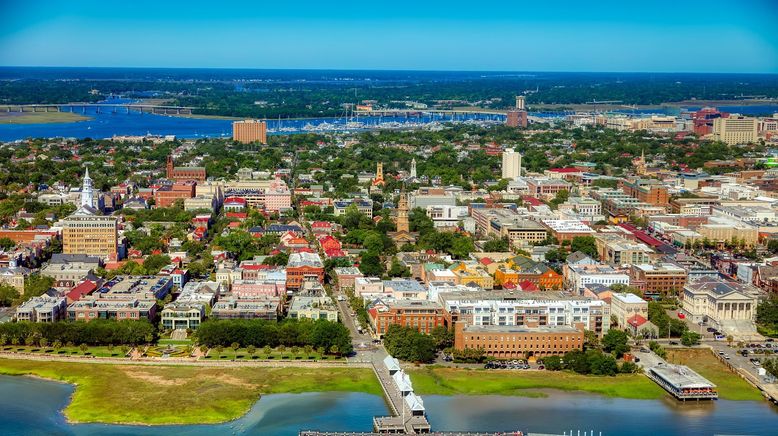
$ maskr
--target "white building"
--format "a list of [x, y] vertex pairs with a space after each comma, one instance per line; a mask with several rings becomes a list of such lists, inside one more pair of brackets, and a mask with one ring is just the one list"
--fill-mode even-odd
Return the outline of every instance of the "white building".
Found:
[[522, 158], [521, 154], [517, 152], [513, 149], [509, 148], [504, 151], [502, 155], [502, 178], [505, 179], [515, 180], [521, 176], [521, 160]]

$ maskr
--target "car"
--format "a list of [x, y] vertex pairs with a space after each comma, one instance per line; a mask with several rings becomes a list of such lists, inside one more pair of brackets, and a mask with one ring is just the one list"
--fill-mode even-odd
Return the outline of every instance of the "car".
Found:
[[640, 352], [645, 353], [649, 353], [650, 351], [650, 350], [644, 347], [640, 349]]
[[723, 351], [719, 351], [718, 354], [722, 356], [725, 354]]
[[732, 358], [727, 354], [725, 354], [724, 357], [726, 360], [730, 360]]
[[680, 344], [676, 341], [670, 341], [669, 344], [672, 345], [678, 345]]
[[768, 338], [767, 337], [766, 342], [774, 342], [774, 339], [772, 338]]
[[707, 331], [713, 333], [711, 332], [715, 332], [715, 328], [711, 327], [709, 327], [708, 326]]
[[635, 364], [636, 363], [640, 362], [640, 358], [636, 357], [634, 359]]
[[679, 319], [685, 319], [686, 315], [680, 312], [678, 312], [677, 315]]
[[538, 370], [545, 370], [545, 366], [544, 365], [540, 365], [539, 367], [538, 365]]

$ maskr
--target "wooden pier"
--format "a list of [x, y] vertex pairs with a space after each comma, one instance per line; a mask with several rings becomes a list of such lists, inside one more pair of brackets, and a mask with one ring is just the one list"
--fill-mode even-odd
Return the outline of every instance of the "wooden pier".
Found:
[[430, 427], [422, 401], [414, 392], [409, 378], [399, 366], [399, 362], [388, 355], [380, 365], [373, 364], [373, 368], [377, 378], [383, 390], [392, 415], [374, 417], [373, 422], [374, 431], [383, 434], [391, 433], [398, 434], [409, 434], [430, 433]]

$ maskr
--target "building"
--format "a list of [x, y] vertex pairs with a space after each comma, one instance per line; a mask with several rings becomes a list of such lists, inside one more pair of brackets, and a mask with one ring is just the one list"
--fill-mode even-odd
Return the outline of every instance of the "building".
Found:
[[372, 186], [381, 186], [385, 185], [385, 182], [383, 172], [383, 163], [379, 161], [376, 165], [376, 172], [375, 176], [372, 181]]
[[522, 155], [511, 148], [510, 148], [503, 151], [502, 156], [502, 178], [505, 179], [515, 180], [521, 176], [521, 165]]
[[374, 296], [382, 296], [384, 293], [383, 282], [380, 278], [374, 277], [357, 277], [354, 282], [354, 295], [364, 298], [370, 298]]
[[81, 206], [71, 215], [62, 220], [63, 254], [84, 254], [98, 256], [102, 258], [116, 258], [118, 251], [118, 228], [116, 218], [110, 216], [98, 215], [96, 209], [88, 206]]
[[314, 253], [301, 252], [299, 253], [292, 253], [289, 257], [286, 271], [287, 277], [286, 284], [288, 289], [296, 290], [301, 288], [304, 282], [311, 281], [322, 283], [324, 276], [324, 265], [319, 255]]
[[523, 359], [531, 356], [540, 357], [555, 355], [561, 355], [574, 350], [582, 350], [584, 341], [584, 331], [568, 326], [537, 326], [539, 327], [492, 325], [468, 325], [459, 322], [454, 325], [454, 348], [458, 350], [473, 349], [483, 349], [486, 355], [498, 359]]
[[188, 199], [195, 197], [195, 192], [196, 182], [177, 182], [173, 184], [165, 185], [161, 187], [154, 192], [155, 207], [160, 208], [164, 208], [172, 206], [177, 200], [182, 200], [183, 203]]
[[654, 264], [635, 264], [630, 266], [630, 285], [644, 292], [644, 295], [678, 295], [683, 288], [687, 281], [688, 275], [687, 271], [683, 268], [673, 263], [665, 262]]
[[386, 301], [380, 300], [371, 304], [368, 309], [368, 314], [372, 325], [377, 335], [383, 336], [391, 325], [395, 324], [400, 326], [413, 328], [423, 333], [428, 334], [436, 327], [444, 325], [444, 320], [443, 309], [439, 303], [427, 301], [415, 300], [396, 300], [386, 299]]
[[598, 252], [601, 260], [611, 265], [616, 266], [627, 264], [641, 264], [650, 263], [654, 254], [653, 250], [643, 243], [634, 242], [616, 234], [602, 233], [596, 235], [595, 239]]
[[714, 399], [718, 398], [717, 389], [715, 385], [688, 367], [683, 365], [677, 365], [662, 363], [648, 369], [647, 376], [673, 395], [677, 399], [681, 400], [694, 399], [692, 400], [709, 399]]
[[572, 241], [575, 237], [584, 236], [594, 236], [595, 232], [589, 226], [578, 220], [559, 220], [547, 219], [540, 222], [549, 230], [550, 234], [560, 242], [565, 241]]
[[619, 327], [623, 329], [628, 327], [628, 320], [634, 316], [639, 315], [644, 319], [648, 319], [648, 302], [636, 295], [631, 293], [611, 293], [611, 316], [616, 319]]
[[21, 294], [24, 290], [25, 279], [30, 273], [29, 269], [21, 267], [0, 267], [0, 284], [4, 284], [12, 286]]
[[202, 182], [206, 182], [206, 171], [204, 167], [174, 167], [173, 156], [168, 156], [166, 163], [166, 179], [181, 182], [191, 181]]
[[758, 139], [758, 122], [757, 118], [733, 115], [728, 117], [719, 117], [714, 119], [712, 133], [715, 140], [723, 141], [729, 145], [733, 145], [755, 143]]
[[329, 296], [294, 296], [288, 309], [288, 317], [292, 319], [309, 319], [316, 320], [323, 319], [334, 322], [338, 322], [338, 309], [333, 303]]
[[407, 197], [406, 193], [401, 191], [399, 200], [395, 219], [396, 231], [387, 233], [388, 235], [395, 243], [399, 248], [406, 244], [415, 244], [418, 236], [418, 232], [411, 232], [409, 224], [409, 209]]
[[362, 273], [358, 268], [354, 267], [342, 267], [338, 268], [334, 268], [333, 272], [337, 282], [337, 290], [343, 291], [347, 289], [354, 290], [355, 284], [355, 279], [365, 277]]
[[758, 290], [751, 285], [719, 279], [703, 278], [689, 282], [684, 288], [682, 298], [682, 308], [694, 323], [704, 322], [736, 337], [748, 337], [756, 333], [753, 323], [758, 303]]
[[198, 303], [187, 303], [174, 302], [166, 304], [161, 312], [162, 328], [166, 330], [189, 329], [196, 330], [202, 322], [205, 316], [205, 305]]
[[17, 307], [14, 317], [15, 321], [46, 322], [55, 322], [66, 318], [67, 310], [67, 304], [65, 298], [61, 297], [52, 297], [44, 295], [42, 296], [34, 297], [26, 301]]
[[232, 126], [233, 128], [233, 140], [242, 143], [247, 143], [258, 142], [262, 144], [267, 144], [267, 122], [260, 120], [243, 120], [233, 122]]
[[593, 284], [600, 284], [609, 287], [617, 284], [622, 285], [630, 285], [630, 276], [624, 272], [616, 269], [609, 265], [597, 263], [595, 264], [567, 265], [565, 269], [565, 281], [575, 293], [581, 293], [586, 286]]
[[373, 218], [373, 203], [371, 199], [356, 198], [351, 200], [337, 200], [333, 202], [333, 214], [336, 216], [344, 215], [350, 206], [354, 206], [361, 213], [370, 218]]
[[252, 298], [246, 299], [230, 297], [230, 298], [223, 299], [213, 305], [210, 317], [216, 319], [262, 319], [270, 321], [275, 321], [281, 316], [282, 308], [280, 297], [272, 297]]
[[637, 179], [630, 181], [622, 179], [619, 183], [622, 190], [625, 194], [641, 202], [653, 205], [664, 206], [669, 206], [669, 192], [667, 187], [658, 180], [650, 179]]
[[574, 297], [562, 292], [554, 291], [527, 293], [520, 291], [471, 291], [442, 293], [438, 295], [438, 301], [443, 305], [446, 326], [452, 328], [454, 323], [461, 322], [470, 325], [525, 326], [533, 327], [552, 326], [570, 326], [582, 331], [589, 330], [596, 332], [599, 337], [608, 332], [610, 321], [610, 306], [605, 301], [581, 297]]
[[522, 128], [526, 128], [528, 124], [528, 113], [523, 110], [512, 110], [507, 112], [506, 117], [506, 126], [516, 128], [520, 127]]
[[83, 298], [73, 303], [67, 307], [68, 319], [72, 321], [89, 321], [97, 319], [137, 320], [142, 319], [147, 319], [151, 321], [155, 320], [157, 307], [156, 300], [135, 298], [127, 299], [108, 299], [94, 294], [87, 298]]
[[426, 209], [427, 216], [433, 221], [433, 226], [437, 228], [445, 228], [458, 227], [460, 222], [466, 219], [469, 215], [469, 211], [467, 206], [457, 206], [441, 205], [439, 206], [428, 206]]

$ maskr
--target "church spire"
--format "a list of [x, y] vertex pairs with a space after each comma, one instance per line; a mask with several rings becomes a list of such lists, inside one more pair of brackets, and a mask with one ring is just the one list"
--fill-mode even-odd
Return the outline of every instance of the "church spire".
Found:
[[92, 179], [89, 177], [88, 167], [87, 167], [84, 175], [81, 192], [81, 197], [80, 206], [88, 206], [94, 208], [94, 200]]

